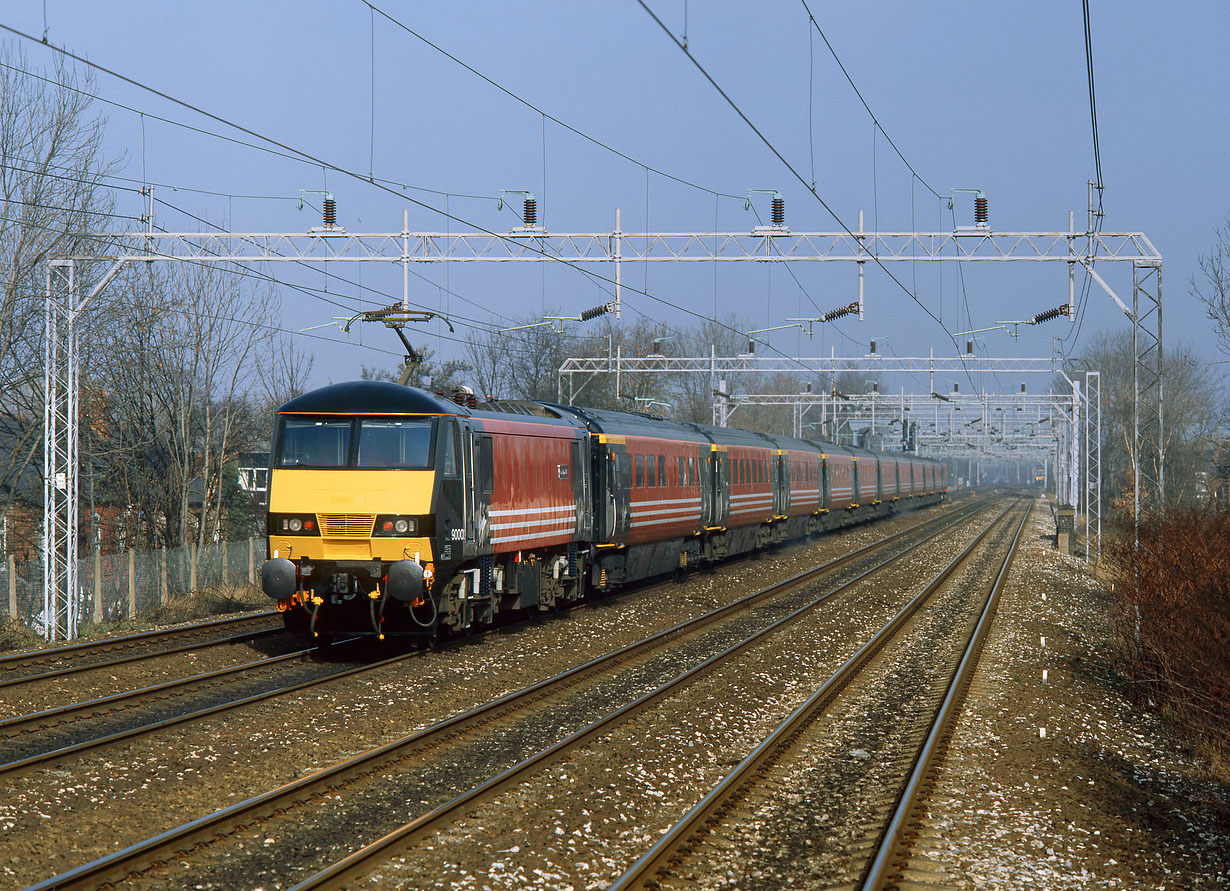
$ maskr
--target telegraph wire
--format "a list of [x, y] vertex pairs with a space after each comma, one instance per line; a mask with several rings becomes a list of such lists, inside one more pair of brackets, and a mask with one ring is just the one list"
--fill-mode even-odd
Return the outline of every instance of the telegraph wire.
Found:
[[[318, 166], [325, 172], [333, 171], [401, 197], [410, 202], [460, 224], [469, 226], [481, 233], [503, 241], [510, 241], [509, 236], [496, 233], [445, 211], [398, 192], [380, 182], [291, 146], [201, 108], [184, 100], [178, 99], [154, 87], [150, 86], [54, 44], [43, 42], [20, 30], [0, 22], [0, 30], [7, 31], [21, 38], [40, 45], [90, 68], [98, 70], [132, 86], [196, 113], [259, 140], [262, 140], [290, 154], [282, 156]], [[741, 332], [721, 322], [643, 290], [637, 289], [629, 285], [623, 285], [624, 290], [641, 295], [662, 305], [704, 321], [711, 321], [743, 337], [747, 335]], [[527, 244], [521, 244], [523, 248], [582, 273], [587, 276], [614, 284], [613, 280]], [[794, 169], [731, 101], [727, 96], [727, 100], [796, 177], [803, 181]], [[851, 237], [855, 237], [852, 233], [814, 190], [809, 189], [812, 193], [846, 231]], [[871, 258], [883, 269], [888, 276], [908, 293], [910, 292], [883, 265], [878, 259]], [[764, 341], [757, 341], [786, 358], [792, 358]], [[910, 296], [934, 319], [934, 315], [912, 294]], [[697, 62], [693, 61], [720, 92], [722, 91]], [[188, 127], [198, 132], [214, 135], [197, 128]], [[669, 30], [654, 16], [655, 20], [670, 34]], [[244, 143], [227, 137], [221, 137], [229, 141]], [[673, 179], [678, 179], [663, 172], [663, 175]], [[561, 126], [569, 127], [561, 122]], [[282, 154], [280, 151], [272, 154]], [[800, 367], [807, 368], [800, 363]], [[702, 191], [713, 192], [705, 189]]]
[[[239, 139], [136, 108], [101, 95], [88, 92], [31, 71], [0, 62], [0, 67], [98, 101], [141, 117], [146, 117], [176, 127], [285, 159], [314, 166], [319, 162], [309, 156], [279, 151], [268, 146]], [[403, 182], [389, 178], [352, 174], [363, 181], [417, 191], [435, 195], [487, 201], [495, 201], [498, 197], [445, 191]], [[148, 90], [164, 98], [169, 98], [151, 88], [146, 87], [52, 44], [38, 41], [43, 46], [67, 56], [89, 67], [95, 68], [140, 88]], [[279, 200], [299, 200], [282, 196], [235, 196], [196, 189], [205, 194], [216, 194], [223, 197], [266, 197]], [[0, 22], [0, 28], [27, 39], [33, 38]], [[209, 115], [186, 103], [170, 99], [174, 103], [182, 105], [190, 110]], [[215, 117], [220, 123], [243, 130], [240, 126]], [[259, 139], [265, 139], [258, 134], [251, 133]]]
[[1094, 71], [1089, 5], [1089, 0], [1083, 0], [1083, 13], [1085, 44], [1086, 49], [1088, 84], [1094, 156], [1097, 187], [1100, 195], [1103, 186], [1097, 122]]
[[[78, 177], [72, 177], [51, 173], [45, 170], [35, 170], [8, 164], [0, 164], [0, 169], [9, 169], [15, 172], [48, 177], [78, 184], [129, 192], [133, 194], [145, 194], [146, 190]], [[206, 194], [219, 197], [246, 199], [300, 201], [304, 199], [287, 196], [249, 195], [228, 193], [163, 183], [150, 183], [149, 185], [158, 188]], [[500, 319], [511, 321], [510, 317], [506, 316], [444, 287], [448, 295]], [[154, 201], [212, 228], [216, 228], [214, 223], [170, 202], [155, 196]], [[125, 219], [140, 223], [145, 222], [145, 218], [111, 212], [107, 213], [96, 211], [81, 211], [93, 215], [102, 215], [117, 219]], [[440, 289], [440, 285], [415, 270], [410, 273], [432, 287]], [[385, 291], [375, 288], [367, 287], [373, 292], [394, 300], [400, 299]], [[100, 177], [112, 178], [134, 182], [141, 181], [113, 174], [100, 174]], [[464, 317], [456, 317], [466, 321], [474, 322], [474, 327], [481, 328], [484, 323]], [[360, 287], [356, 282], [334, 275], [340, 281]], [[74, 169], [64, 165], [49, 165], [54, 169]], [[26, 164], [38, 163], [26, 159], [16, 158]]]
[[[155, 196], [155, 202], [163, 205], [207, 226], [214, 227], [214, 223], [187, 210]], [[508, 318], [449, 290], [449, 295], [490, 313], [499, 318], [508, 319]], [[484, 322], [463, 316], [449, 316], [454, 321], [469, 323], [468, 327], [483, 328]], [[391, 300], [399, 301], [401, 298], [387, 291], [367, 286], [367, 290]], [[364, 287], [356, 281], [334, 274], [334, 278], [343, 283], [357, 287]], [[436, 289], [442, 287], [414, 270], [412, 274]], [[369, 300], [356, 296], [349, 297], [358, 304], [367, 303], [375, 306], [375, 301]], [[296, 265], [307, 267], [309, 261], [294, 261]], [[349, 312], [353, 309], [338, 303], [333, 304]], [[430, 308], [423, 304], [415, 304], [411, 300], [411, 304], [426, 310]], [[288, 288], [297, 286], [287, 283]], [[279, 281], [271, 276], [272, 281]]]
[[[682, 44], [659, 17], [650, 9], [644, 0], [637, 1], [661, 29], [684, 53], [702, 75], [752, 131], [756, 134], [769, 150], [821, 205], [851, 238], [858, 238], [816, 190], [810, 186], [804, 178], [742, 110], [700, 63]], [[952, 342], [957, 356], [968, 376], [970, 372], [964, 361], [954, 335], [934, 313], [890, 271], [878, 257], [873, 254], [868, 257], [874, 263], [931, 318], [944, 330]]]
[[425, 44], [429, 47], [527, 108], [578, 136], [595, 145], [633, 164], [688, 187], [717, 196], [741, 200], [743, 196], [732, 195], [708, 188], [658, 169], [646, 164], [557, 118], [487, 76], [417, 32], [404, 23], [367, 0], [358, 0], [371, 10]]
[[849, 73], [811, 11], [806, 0], [799, 0], [807, 13], [810, 24], [821, 37], [858, 98], [873, 121], [874, 125], [885, 138], [901, 160], [916, 178], [937, 198], [941, 199], [945, 197], [936, 192], [916, 171], [884, 129]]

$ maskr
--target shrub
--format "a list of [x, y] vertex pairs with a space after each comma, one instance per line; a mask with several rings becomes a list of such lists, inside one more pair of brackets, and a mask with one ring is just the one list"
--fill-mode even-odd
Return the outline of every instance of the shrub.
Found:
[[1108, 550], [1118, 611], [1117, 624], [1125, 670], [1137, 700], [1169, 716], [1220, 748], [1230, 744], [1230, 559], [1230, 513], [1213, 509], [1175, 511], [1165, 516], [1141, 521], [1139, 547], [1135, 547], [1130, 528]]

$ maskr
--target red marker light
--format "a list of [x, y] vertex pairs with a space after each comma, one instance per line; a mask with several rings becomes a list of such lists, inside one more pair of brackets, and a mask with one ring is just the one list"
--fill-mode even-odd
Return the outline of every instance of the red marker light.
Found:
[[308, 520], [304, 521], [304, 529], [309, 531], [315, 528], [314, 520]]
[[382, 525], [383, 531], [387, 532], [391, 532], [393, 529], [393, 525], [392, 521], [386, 520]]

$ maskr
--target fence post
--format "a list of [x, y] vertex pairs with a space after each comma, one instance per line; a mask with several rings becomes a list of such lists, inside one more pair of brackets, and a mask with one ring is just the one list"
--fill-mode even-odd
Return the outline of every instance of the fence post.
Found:
[[221, 583], [223, 587], [229, 584], [228, 573], [228, 549], [226, 541], [223, 541], [218, 544], [221, 550], [220, 560], [221, 564]]
[[167, 570], [167, 549], [165, 543], [160, 549], [161, 560], [160, 558], [160, 604], [165, 605], [169, 597]]
[[8, 597], [9, 615], [11, 619], [16, 619], [17, 615], [17, 588], [16, 563], [14, 555], [10, 554], [7, 559], [8, 579]]
[[250, 536], [248, 539], [248, 580], [249, 584], [254, 586], [256, 582], [255, 565], [255, 538]]
[[197, 591], [197, 569], [198, 553], [196, 543], [192, 542], [189, 546], [188, 552], [190, 577], [189, 580], [189, 590], [192, 595], [195, 595]]
[[135, 548], [128, 548], [128, 618], [135, 619], [137, 612], [136, 587], [136, 577]]
[[94, 582], [93, 586], [94, 596], [93, 621], [96, 625], [102, 623], [104, 617], [102, 599], [101, 568], [101, 555], [100, 548], [96, 546], [94, 552]]

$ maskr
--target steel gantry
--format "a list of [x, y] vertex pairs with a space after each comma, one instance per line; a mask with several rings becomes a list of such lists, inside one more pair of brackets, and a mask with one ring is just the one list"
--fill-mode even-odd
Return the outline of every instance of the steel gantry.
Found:
[[[1142, 500], [1162, 497], [1164, 479], [1161, 322], [1161, 256], [1142, 232], [1075, 232], [1070, 217], [1069, 232], [994, 232], [985, 223], [948, 232], [864, 232], [860, 221], [858, 232], [794, 232], [779, 222], [747, 232], [626, 233], [616, 210], [616, 225], [610, 232], [556, 233], [531, 223], [501, 234], [485, 230], [471, 233], [410, 232], [405, 215], [401, 232], [349, 233], [332, 218], [306, 233], [160, 232], [152, 231], [100, 235], [95, 242], [116, 247], [49, 261], [46, 302], [45, 475], [43, 541], [49, 637], [76, 635], [71, 611], [76, 587], [77, 412], [76, 319], [84, 307], [125, 264], [141, 261], [188, 261], [200, 264], [230, 263], [401, 262], [405, 282], [410, 263], [558, 262], [591, 271], [593, 265], [610, 265], [616, 316], [620, 315], [623, 263], [840, 262], [856, 264], [859, 275], [858, 315], [863, 314], [862, 283], [865, 266], [904, 262], [1068, 262], [1070, 307], [1073, 302], [1072, 278], [1077, 264], [1087, 269], [1131, 319], [1133, 325], [1135, 410], [1133, 460], [1136, 471], [1135, 503], [1138, 514]], [[1131, 263], [1135, 272], [1130, 309], [1094, 269], [1098, 263]], [[102, 262], [110, 270], [85, 298], [78, 279], [86, 263]]]

